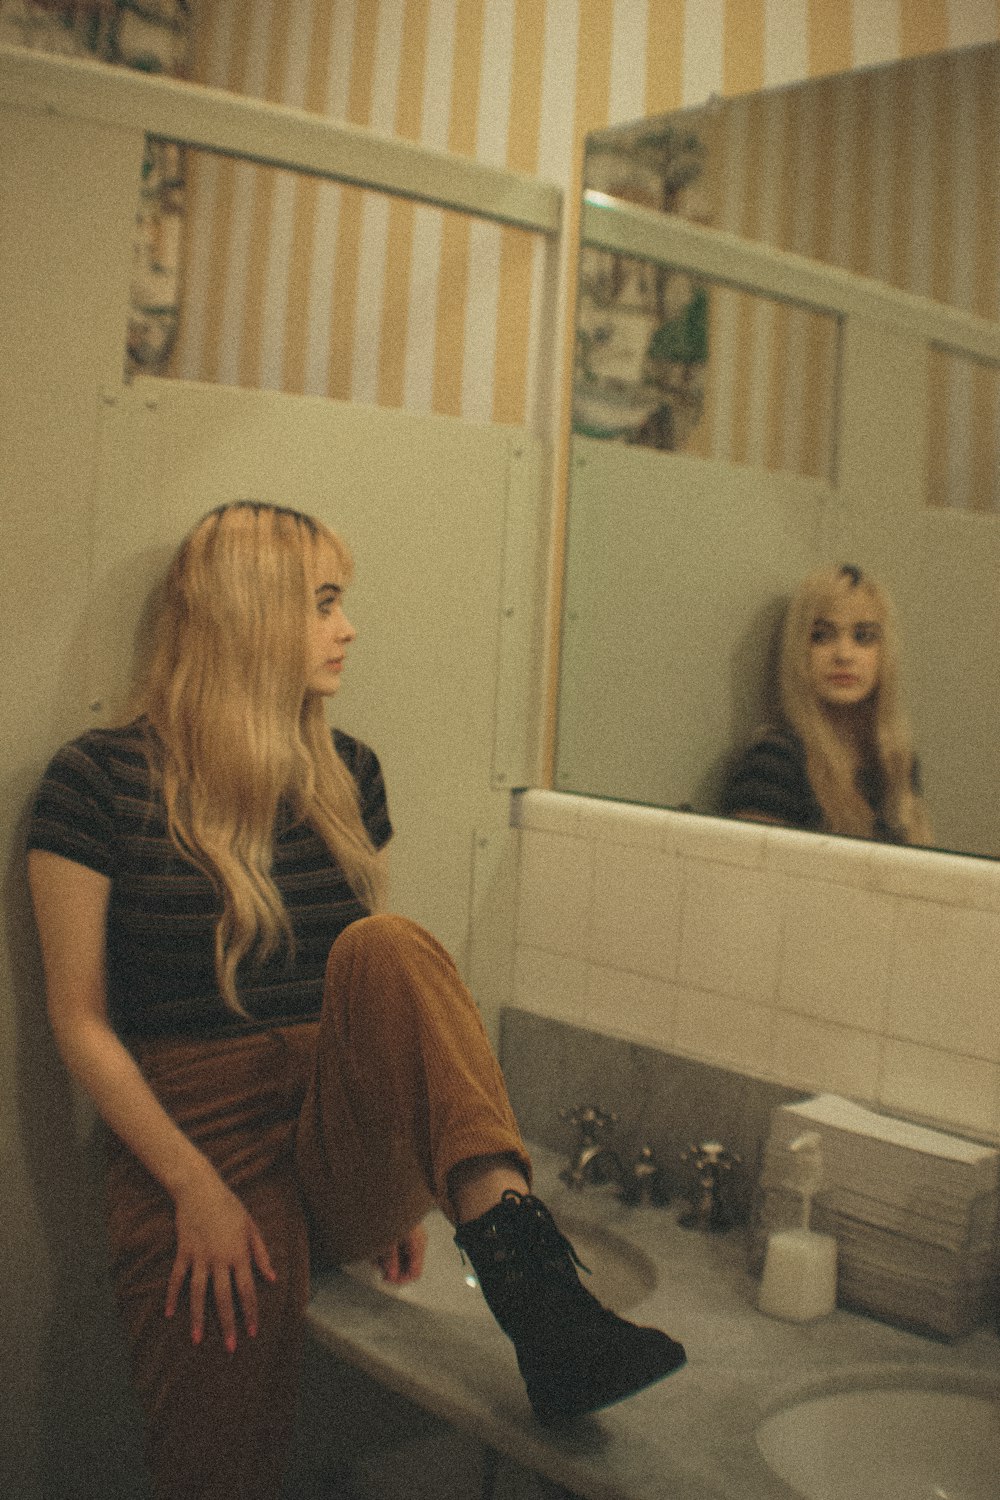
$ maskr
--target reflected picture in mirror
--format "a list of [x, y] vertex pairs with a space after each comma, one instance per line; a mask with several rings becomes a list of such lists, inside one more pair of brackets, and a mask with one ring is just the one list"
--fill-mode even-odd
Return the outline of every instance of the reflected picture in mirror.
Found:
[[906, 656], [906, 697], [930, 822], [899, 820], [900, 801], [845, 824], [826, 815], [803, 826], [923, 844], [941, 848], [1000, 858], [1000, 747], [995, 706], [1000, 664], [1000, 246], [995, 205], [1000, 199], [1000, 47], [993, 43], [769, 91], [597, 132], [587, 142], [554, 783], [561, 790], [719, 815], [733, 759], [772, 718], [773, 647], [788, 600], [805, 576], [842, 558], [882, 582], [893, 601]]
[[761, 727], [729, 768], [719, 808], [724, 815], [785, 826], [923, 846], [932, 842], [900, 679], [900, 652], [891, 600], [882, 586], [850, 563], [816, 569], [801, 582], [788, 606], [782, 628], [775, 686], [777, 709], [773, 721]]

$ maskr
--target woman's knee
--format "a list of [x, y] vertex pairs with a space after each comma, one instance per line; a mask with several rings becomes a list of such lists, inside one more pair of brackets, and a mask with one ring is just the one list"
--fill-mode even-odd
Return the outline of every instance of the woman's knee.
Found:
[[421, 951], [444, 952], [429, 932], [411, 919], [396, 913], [375, 913], [351, 923], [337, 938], [330, 949], [327, 966], [327, 981], [341, 965], [348, 969], [359, 963], [373, 962], [384, 964], [404, 960]]

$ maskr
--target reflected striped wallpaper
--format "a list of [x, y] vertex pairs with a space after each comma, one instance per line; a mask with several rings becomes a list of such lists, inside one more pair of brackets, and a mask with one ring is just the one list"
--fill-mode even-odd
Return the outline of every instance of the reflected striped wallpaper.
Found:
[[[555, 181], [566, 191], [564, 244], [548, 253], [541, 237], [293, 175], [205, 156], [192, 162], [183, 313], [172, 373], [187, 378], [249, 385], [529, 425], [546, 437], [566, 432], [572, 348], [568, 319], [583, 137], [589, 130], [732, 94], [999, 37], [999, 0], [200, 0], [194, 75], [199, 82], [313, 111]], [[857, 138], [851, 147], [869, 190], [892, 174], [893, 163], [868, 160]], [[878, 216], [878, 195], [868, 192], [866, 214]]]
[[[796, 252], [996, 321], [1000, 318], [1000, 51], [989, 45], [836, 80], [818, 80], [804, 88], [732, 102], [709, 133], [706, 184], [711, 194], [711, 221], [716, 227]], [[828, 458], [811, 465], [798, 460], [817, 451], [802, 429], [833, 401], [833, 340], [795, 311], [742, 299], [719, 322], [717, 384], [726, 370], [757, 372], [726, 389], [727, 457], [825, 473]], [[931, 360], [931, 400], [940, 417], [934, 426], [928, 501], [967, 509], [1000, 510], [1000, 371], [936, 351]], [[819, 435], [821, 454], [829, 433]]]

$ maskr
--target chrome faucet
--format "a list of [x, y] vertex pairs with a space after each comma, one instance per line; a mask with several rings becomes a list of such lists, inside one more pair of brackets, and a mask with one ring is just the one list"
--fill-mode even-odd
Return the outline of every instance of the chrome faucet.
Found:
[[572, 1188], [580, 1189], [587, 1183], [598, 1185], [614, 1181], [621, 1186], [625, 1176], [620, 1157], [604, 1138], [617, 1121], [617, 1116], [598, 1107], [581, 1105], [571, 1110], [566, 1108], [560, 1109], [560, 1118], [577, 1127], [579, 1134], [569, 1167], [560, 1172], [560, 1179]]
[[741, 1162], [741, 1158], [727, 1149], [721, 1142], [713, 1140], [691, 1145], [680, 1160], [692, 1162], [695, 1179], [687, 1210], [678, 1220], [679, 1226], [715, 1233], [723, 1233], [732, 1227], [734, 1217], [722, 1198], [722, 1176]]
[[642, 1146], [626, 1174], [626, 1179], [622, 1184], [621, 1200], [632, 1207], [648, 1204], [660, 1207], [669, 1202], [672, 1194], [672, 1188], [666, 1173], [657, 1159], [651, 1144], [647, 1141]]

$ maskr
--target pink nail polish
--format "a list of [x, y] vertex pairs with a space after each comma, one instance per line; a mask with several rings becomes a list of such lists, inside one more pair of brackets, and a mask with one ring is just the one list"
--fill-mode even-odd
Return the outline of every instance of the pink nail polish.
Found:
[[254, 1338], [257, 1336], [257, 1324], [253, 1324], [248, 1327], [248, 1333], [249, 1337]]
[[231, 1335], [226, 1336], [225, 1345], [227, 1352], [231, 1355], [235, 1353], [237, 1342], [235, 1335]]

